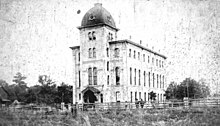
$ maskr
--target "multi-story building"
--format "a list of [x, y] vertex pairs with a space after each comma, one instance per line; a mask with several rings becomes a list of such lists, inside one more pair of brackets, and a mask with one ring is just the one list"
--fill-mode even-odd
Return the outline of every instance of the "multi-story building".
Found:
[[138, 99], [142, 99], [145, 101], [149, 101], [148, 93], [152, 91], [157, 94], [156, 100], [160, 101], [164, 100], [164, 91], [166, 83], [166, 79], [165, 64], [166, 57], [163, 55], [134, 42], [127, 40], [117, 40], [117, 33], [119, 30], [116, 26], [114, 20], [111, 15], [101, 4], [98, 3], [86, 13], [83, 18], [81, 24], [78, 28], [80, 32], [80, 46], [71, 47], [73, 56], [73, 78], [74, 76], [73, 85], [73, 103], [78, 102], [78, 103], [111, 102], [126, 102], [134, 102], [136, 98]]

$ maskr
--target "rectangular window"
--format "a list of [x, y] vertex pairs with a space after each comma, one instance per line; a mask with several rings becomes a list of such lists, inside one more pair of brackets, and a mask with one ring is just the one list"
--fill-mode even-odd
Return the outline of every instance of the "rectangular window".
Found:
[[137, 92], [135, 92], [135, 101], [137, 98]]
[[115, 48], [115, 56], [116, 58], [119, 57], [119, 48]]
[[130, 85], [132, 85], [132, 68], [130, 68]]
[[159, 76], [160, 80], [159, 78], [160, 88], [162, 88], [161, 80], [161, 76], [160, 74], [160, 78]]
[[129, 57], [131, 57], [131, 49], [129, 49]]
[[146, 103], [146, 92], [144, 92], [144, 100]]
[[78, 61], [80, 61], [80, 53], [78, 53]]
[[116, 91], [116, 102], [120, 102], [120, 92], [118, 91]]
[[107, 77], [107, 85], [109, 85], [109, 74]]
[[145, 54], [143, 54], [143, 62], [145, 62]]
[[138, 52], [138, 60], [140, 60], [140, 52]]
[[141, 73], [139, 69], [139, 85], [141, 85]]
[[136, 51], [134, 51], [134, 60], [136, 57]]
[[115, 68], [116, 78], [116, 85], [120, 85], [120, 74], [119, 67], [117, 67]]
[[109, 57], [109, 47], [108, 49], [107, 47], [106, 52], [107, 57]]
[[103, 94], [100, 94], [100, 100], [102, 104], [103, 102]]
[[79, 100], [81, 100], [81, 93], [79, 93]]
[[92, 56], [92, 50], [93, 49], [89, 48], [89, 53], [88, 51], [89, 55], [89, 58], [93, 57]]
[[97, 85], [97, 68], [95, 66], [93, 69], [93, 73], [94, 85]]
[[164, 62], [162, 60], [162, 69], [164, 66]]
[[78, 72], [79, 76], [79, 87], [81, 87], [81, 78], [80, 71]]
[[149, 71], [148, 75], [149, 87], [150, 89], [150, 76], [151, 76]]
[[162, 81], [163, 85], [163, 89], [164, 87], [164, 82], [165, 80], [163, 75], [163, 83]]
[[139, 92], [139, 101], [141, 98], [141, 92]]
[[154, 58], [152, 56], [152, 65], [154, 65]]
[[93, 48], [93, 58], [97, 57], [96, 56], [96, 50], [97, 49]]
[[140, 52], [138, 52], [138, 60], [140, 60]]
[[155, 79], [154, 76], [154, 72], [153, 75], [153, 88], [155, 83], [154, 84]]
[[161, 69], [161, 61], [159, 59], [159, 66]]
[[150, 57], [148, 55], [148, 63], [150, 63]]
[[109, 71], [109, 61], [107, 61], [107, 71]]
[[88, 71], [88, 77], [89, 85], [92, 85], [92, 68], [89, 68]]
[[132, 92], [130, 92], [130, 96], [131, 102], [132, 104]]
[[158, 66], [158, 59], [156, 59], [156, 66]]
[[159, 77], [157, 73], [157, 88], [159, 88]]
[[146, 86], [146, 74], [144, 70], [144, 86]]
[[136, 86], [136, 68], [134, 71], [134, 83]]

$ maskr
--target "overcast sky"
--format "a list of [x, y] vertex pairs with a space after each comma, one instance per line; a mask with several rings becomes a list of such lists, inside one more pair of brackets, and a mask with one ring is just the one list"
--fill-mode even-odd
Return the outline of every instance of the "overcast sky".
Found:
[[189, 77], [199, 80], [203, 77], [212, 87], [213, 91], [215, 91], [219, 75], [220, 47], [219, 43], [220, 3], [216, 0], [167, 0], [78, 0], [0, 0], [0, 79], [6, 80], [8, 83], [12, 83], [13, 76], [19, 71], [26, 76], [29, 85], [37, 85], [38, 75], [49, 75], [59, 83], [63, 81], [64, 83], [72, 84], [72, 62], [71, 51], [68, 47], [79, 45], [79, 30], [75, 27], [80, 26], [83, 15], [98, 2], [111, 13], [116, 23], [116, 27], [120, 29], [118, 33], [118, 39], [130, 39], [131, 35], [131, 40], [138, 43], [142, 40], [143, 45], [155, 50], [167, 56], [167, 84], [171, 81], [181, 82], [184, 78]]

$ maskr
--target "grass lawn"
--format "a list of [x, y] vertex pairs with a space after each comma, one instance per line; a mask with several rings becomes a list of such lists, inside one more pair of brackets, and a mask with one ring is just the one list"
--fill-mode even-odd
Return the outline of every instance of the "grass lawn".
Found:
[[79, 112], [77, 118], [73, 118], [71, 114], [61, 114], [57, 113], [50, 115], [46, 115], [43, 113], [37, 113], [33, 114], [32, 112], [24, 111], [15, 112], [4, 109], [0, 109], [0, 126], [58, 126], [81, 126], [79, 125], [88, 126], [220, 126], [220, 108], [210, 108], [190, 108], [182, 109], [178, 108], [168, 109], [147, 109], [125, 110], [117, 110], [99, 111], [95, 111]]

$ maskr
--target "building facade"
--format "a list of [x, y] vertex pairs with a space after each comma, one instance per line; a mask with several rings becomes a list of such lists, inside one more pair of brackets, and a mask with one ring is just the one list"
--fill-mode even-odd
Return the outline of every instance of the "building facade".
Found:
[[165, 65], [166, 57], [163, 55], [147, 48], [141, 45], [136, 43], [129, 40], [117, 40], [117, 33], [119, 29], [116, 26], [114, 20], [111, 15], [101, 4], [98, 3], [86, 13], [83, 18], [81, 24], [78, 28], [80, 32], [80, 46], [71, 47], [73, 56], [73, 103], [77, 102], [80, 103], [92, 103], [99, 102], [97, 103], [108, 102], [134, 102], [136, 98], [141, 99], [145, 101], [149, 101], [148, 93], [152, 91], [157, 94], [156, 100], [160, 101], [164, 101], [164, 96], [166, 84], [166, 76]]

